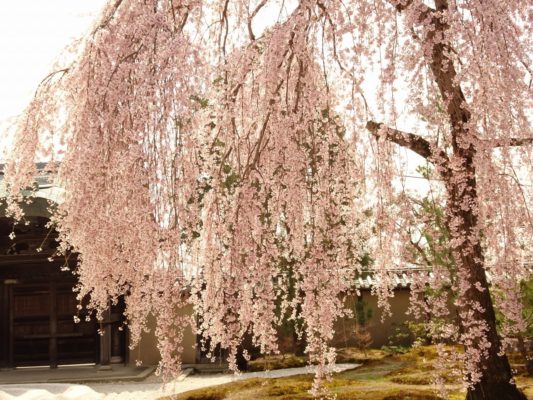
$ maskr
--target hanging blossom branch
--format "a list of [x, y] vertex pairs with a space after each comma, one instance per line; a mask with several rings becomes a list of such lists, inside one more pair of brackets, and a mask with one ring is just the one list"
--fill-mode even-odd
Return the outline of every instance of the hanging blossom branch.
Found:
[[496, 139], [489, 141], [488, 140], [487, 147], [492, 148], [510, 147], [519, 146], [526, 146], [533, 145], [533, 138], [529, 137], [530, 138], [517, 138], [511, 137], [513, 138], [504, 139], [500, 140]]
[[[287, 319], [305, 321], [299, 333], [305, 337], [311, 362], [319, 364], [314, 390], [318, 395], [320, 381], [330, 373], [335, 354], [328, 344], [333, 334], [335, 320], [344, 314], [343, 298], [351, 289], [366, 227], [360, 209], [354, 202], [357, 197], [357, 170], [339, 119], [330, 107], [317, 66], [312, 57], [314, 50], [310, 32], [311, 14], [308, 7], [302, 6], [284, 23], [277, 26], [252, 45], [228, 58], [220, 73], [225, 79], [210, 97], [214, 99], [213, 106], [206, 106], [206, 114], [212, 117], [209, 152], [205, 156], [210, 189], [206, 197], [206, 219], [203, 223], [206, 234], [206, 250], [201, 263], [203, 267], [195, 289], [197, 314], [206, 345], [212, 354], [218, 345], [230, 349], [230, 362], [234, 366], [236, 354], [246, 332], [250, 332], [254, 343], [264, 352], [278, 352], [275, 324]], [[332, 236], [337, 238], [334, 246]]]
[[[198, 330], [212, 354], [217, 346], [228, 349], [230, 366], [236, 368], [236, 354], [247, 334], [264, 353], [277, 352], [277, 326], [287, 319], [304, 321], [298, 332], [305, 337], [311, 362], [319, 365], [314, 391], [320, 393], [320, 381], [331, 373], [336, 353], [330, 345], [336, 320], [345, 314], [343, 299], [351, 290], [366, 230], [362, 208], [357, 203], [361, 177], [339, 116], [335, 114], [316, 63], [314, 18], [311, 3], [302, 3], [287, 19], [244, 47], [232, 51], [227, 27], [232, 21], [231, 6], [221, 2], [220, 44], [227, 56], [210, 71], [205, 66], [212, 60], [202, 60], [199, 45], [190, 41], [202, 12], [198, 3], [150, 1], [143, 5], [124, 1], [113, 4], [62, 81], [38, 94], [33, 103], [53, 126], [58, 114], [50, 108], [60, 92], [67, 121], [60, 131], [67, 150], [57, 173], [67, 196], [54, 216], [64, 251], [78, 253], [79, 299], [90, 297], [89, 307], [101, 312], [123, 295], [133, 346], [138, 342], [149, 314], [156, 315], [162, 368], [168, 373], [179, 370], [183, 330], [196, 325], [192, 318], [175, 318], [176, 310], [193, 303], [198, 319]], [[39, 138], [22, 134], [41, 130], [43, 125], [21, 125], [21, 138], [31, 138], [30, 146], [17, 145], [18, 154], [31, 165]], [[19, 160], [12, 159], [13, 171], [7, 179], [22, 180]], [[219, 36], [211, 30], [207, 39]], [[31, 182], [32, 172], [23, 178]]]

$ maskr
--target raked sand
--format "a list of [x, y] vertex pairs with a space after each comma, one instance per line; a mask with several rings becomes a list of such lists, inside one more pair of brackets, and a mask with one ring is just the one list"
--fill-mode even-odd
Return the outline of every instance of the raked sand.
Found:
[[[87, 384], [83, 385], [55, 383], [4, 385], [0, 385], [0, 400], [105, 400], [154, 400], [164, 396], [168, 396], [206, 387], [224, 384], [239, 380], [253, 378], [276, 378], [311, 373], [315, 372], [313, 367], [303, 367], [261, 372], [244, 373], [239, 375], [227, 374], [199, 375], [182, 376], [164, 385], [158, 377], [152, 376], [140, 382], [134, 382], [130, 381]], [[336, 364], [336, 371], [338, 372], [358, 367], [361, 364]]]

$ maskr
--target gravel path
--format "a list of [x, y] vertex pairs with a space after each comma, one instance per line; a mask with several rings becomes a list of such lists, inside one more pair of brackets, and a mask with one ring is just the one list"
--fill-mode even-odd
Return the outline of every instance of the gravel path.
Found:
[[[253, 378], [276, 378], [311, 373], [315, 372], [313, 367], [301, 367], [262, 372], [244, 373], [239, 375], [225, 374], [201, 375], [182, 376], [175, 380], [163, 385], [158, 377], [152, 376], [141, 382], [121, 382], [97, 383], [84, 385], [64, 384], [32, 384], [10, 385], [0, 385], [0, 400], [76, 400], [80, 399], [87, 400], [154, 400], [164, 396], [168, 396], [206, 387], [219, 385], [239, 380]], [[357, 368], [361, 364], [336, 364], [336, 372]]]

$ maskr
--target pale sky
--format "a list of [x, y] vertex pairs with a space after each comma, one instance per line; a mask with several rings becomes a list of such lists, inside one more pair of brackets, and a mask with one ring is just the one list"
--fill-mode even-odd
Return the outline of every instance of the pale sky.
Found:
[[4, 135], [2, 130], [11, 118], [21, 113], [29, 101], [37, 85], [50, 70], [57, 57], [67, 45], [84, 34], [89, 28], [106, 1], [104, 0], [3, 0], [0, 3], [0, 136]]

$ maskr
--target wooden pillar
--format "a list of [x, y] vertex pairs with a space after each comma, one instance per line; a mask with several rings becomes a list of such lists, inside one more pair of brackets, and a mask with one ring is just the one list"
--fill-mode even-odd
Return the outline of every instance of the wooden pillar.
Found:
[[124, 362], [123, 350], [124, 346], [123, 336], [124, 338], [123, 332], [119, 331], [119, 326], [120, 321], [113, 318], [113, 322], [109, 326], [111, 333], [111, 339], [112, 345], [110, 363], [117, 364]]
[[109, 307], [103, 314], [103, 321], [101, 321], [100, 326], [101, 333], [100, 338], [100, 365], [105, 366], [110, 366], [111, 352], [112, 351], [111, 344], [111, 325], [109, 324], [111, 311]]
[[7, 289], [5, 285], [3, 280], [0, 280], [0, 369], [7, 367], [8, 363], [7, 357], [8, 355], [8, 329], [9, 323], [8, 316], [9, 312], [8, 305]]
[[57, 331], [57, 310], [56, 303], [57, 305], [56, 296], [57, 291], [55, 283], [50, 283], [50, 294], [49, 298], [50, 312], [50, 318], [49, 333], [50, 337], [49, 342], [50, 368], [57, 368], [58, 364], [58, 354]]
[[12, 303], [10, 298], [11, 288], [11, 280], [7, 279], [0, 283], [0, 368], [9, 368], [13, 367], [12, 352], [12, 322], [11, 311]]
[[9, 308], [8, 317], [8, 325], [7, 334], [9, 339], [8, 342], [8, 365], [14, 368], [14, 361], [13, 357], [14, 347], [14, 340], [13, 317], [13, 311], [14, 313], [13, 306], [14, 308], [13, 301], [13, 288], [11, 285], [6, 287], [7, 291], [7, 295], [8, 301], [7, 303]]

